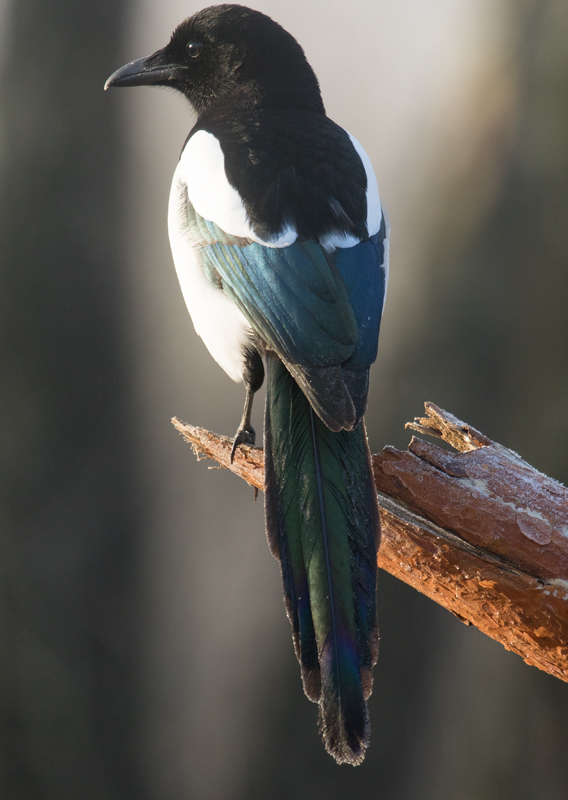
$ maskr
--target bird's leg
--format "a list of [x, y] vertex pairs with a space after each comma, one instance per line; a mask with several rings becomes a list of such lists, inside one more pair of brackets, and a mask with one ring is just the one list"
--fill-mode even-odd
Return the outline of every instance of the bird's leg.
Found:
[[243, 379], [246, 389], [246, 395], [242, 418], [235, 436], [231, 453], [230, 461], [233, 463], [234, 456], [238, 446], [242, 444], [254, 446], [256, 439], [256, 433], [251, 424], [251, 415], [254, 395], [262, 385], [264, 377], [264, 368], [260, 354], [256, 349], [252, 348], [246, 352], [243, 373]]
[[233, 441], [233, 446], [231, 452], [231, 462], [232, 464], [237, 447], [242, 444], [254, 446], [256, 439], [256, 434], [255, 430], [252, 426], [250, 420], [251, 416], [254, 393], [248, 385], [246, 388], [246, 396], [242, 418]]

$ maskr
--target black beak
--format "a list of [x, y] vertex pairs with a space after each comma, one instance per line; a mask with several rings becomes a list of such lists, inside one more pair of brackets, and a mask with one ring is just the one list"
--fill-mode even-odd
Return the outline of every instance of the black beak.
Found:
[[106, 82], [104, 87], [105, 91], [112, 86], [122, 87], [163, 84], [180, 77], [180, 73], [186, 68], [182, 65], [176, 64], [155, 64], [155, 56], [145, 57], [126, 64], [111, 75]]

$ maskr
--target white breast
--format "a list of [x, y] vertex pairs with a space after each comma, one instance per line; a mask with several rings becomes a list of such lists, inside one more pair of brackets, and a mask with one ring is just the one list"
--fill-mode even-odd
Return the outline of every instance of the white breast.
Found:
[[245, 347], [251, 343], [252, 330], [242, 313], [220, 288], [215, 287], [206, 277], [198, 261], [196, 247], [189, 236], [185, 226], [184, 209], [186, 198], [181, 161], [174, 175], [169, 201], [168, 222], [169, 235], [173, 258], [184, 298], [196, 331], [203, 340], [212, 356], [217, 362], [234, 381], [241, 382]]

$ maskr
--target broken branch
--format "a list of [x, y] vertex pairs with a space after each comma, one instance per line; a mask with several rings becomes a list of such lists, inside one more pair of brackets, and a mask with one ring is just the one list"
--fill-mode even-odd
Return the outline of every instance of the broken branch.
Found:
[[[414, 430], [443, 439], [459, 452], [453, 453], [413, 437], [406, 452], [388, 446], [372, 460], [381, 513], [382, 541], [377, 565], [439, 603], [469, 625], [475, 626], [529, 663], [568, 682], [568, 489], [534, 469], [517, 455], [431, 403], [425, 403], [426, 416], [406, 425]], [[264, 455], [261, 448], [239, 447], [233, 465], [229, 464], [232, 440], [173, 419], [173, 424], [198, 455], [211, 458], [260, 490], [264, 483]]]

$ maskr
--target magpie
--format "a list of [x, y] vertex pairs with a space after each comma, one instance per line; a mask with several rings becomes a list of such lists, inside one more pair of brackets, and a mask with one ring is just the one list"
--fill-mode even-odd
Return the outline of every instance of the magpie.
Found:
[[319, 705], [320, 728], [326, 749], [338, 763], [361, 764], [371, 735], [367, 705], [378, 651], [376, 608], [377, 553], [380, 539], [379, 513], [363, 416], [367, 405], [370, 365], [375, 362], [388, 273], [388, 232], [371, 163], [358, 141], [326, 116], [318, 81], [298, 41], [268, 16], [238, 4], [211, 5], [179, 24], [163, 49], [123, 66], [109, 78], [104, 88], [148, 85], [173, 88], [185, 95], [198, 117], [185, 142], [174, 176], [169, 200], [168, 225], [172, 253], [184, 298], [197, 332], [216, 361], [234, 381], [244, 383], [246, 394], [242, 418], [234, 439], [231, 459], [239, 446], [256, 444], [251, 419], [253, 397], [267, 377], [264, 436], [265, 458], [265, 515], [268, 544], [281, 566], [285, 603], [306, 695]]

